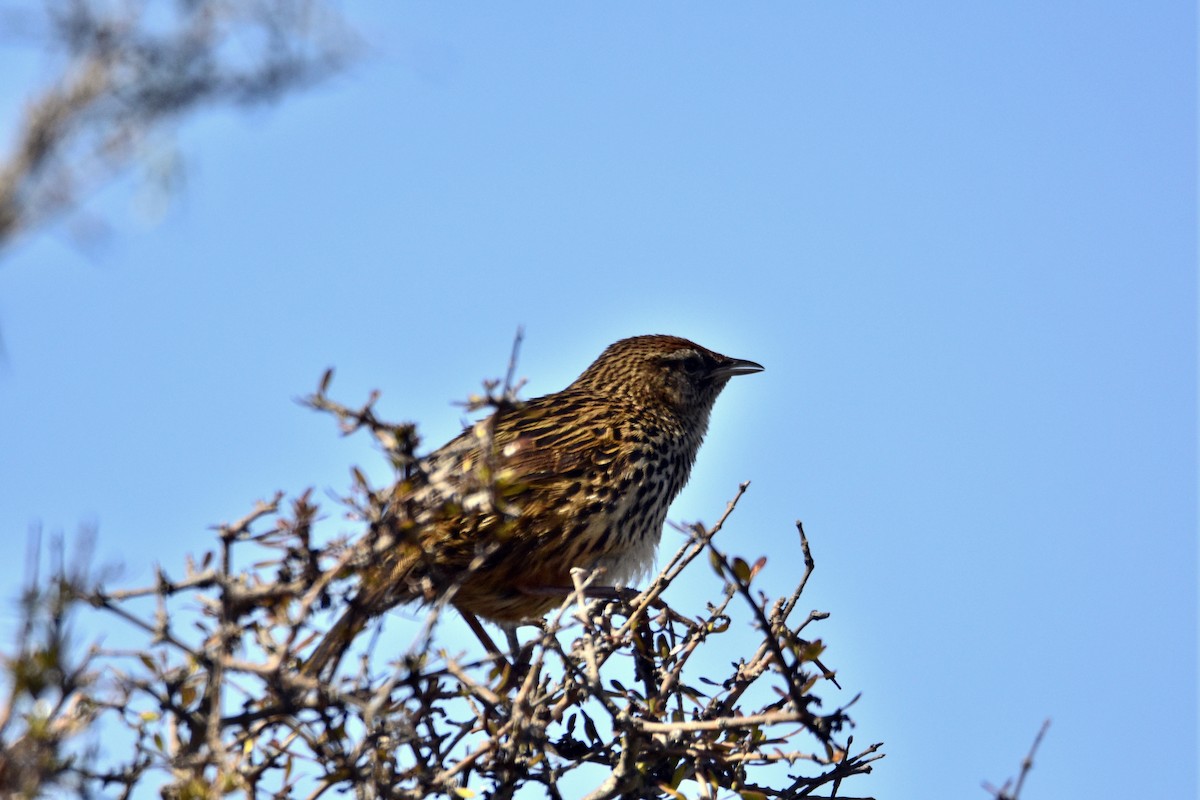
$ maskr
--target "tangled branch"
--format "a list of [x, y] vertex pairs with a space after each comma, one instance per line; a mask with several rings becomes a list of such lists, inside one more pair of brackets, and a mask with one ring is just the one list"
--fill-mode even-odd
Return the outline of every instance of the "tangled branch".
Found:
[[[53, 780], [81, 790], [119, 787], [124, 797], [140, 786], [161, 786], [166, 798], [209, 798], [237, 791], [248, 797], [320, 797], [350, 789], [360, 798], [511, 797], [524, 786], [537, 786], [546, 797], [715, 797], [729, 791], [742, 797], [797, 798], [871, 771], [881, 746], [855, 747], [846, 705], [827, 709], [820, 696], [836, 679], [820, 661], [824, 645], [808, 632], [825, 614], [792, 618], [814, 563], [802, 525], [797, 526], [805, 568], [793, 593], [773, 600], [755, 586], [767, 563], [729, 555], [715, 545], [748, 487], [743, 483], [715, 524], [680, 526], [683, 541], [646, 588], [592, 599], [598, 575], [576, 571], [572, 588], [541, 626], [526, 628], [508, 653], [448, 644], [446, 603], [434, 602], [412, 646], [398, 655], [378, 653], [377, 638], [368, 636], [355, 664], [322, 681], [297, 669], [329, 614], [351, 592], [358, 533], [319, 547], [313, 532], [323, 513], [309, 493], [262, 502], [239, 521], [218, 527], [215, 547], [174, 576], [160, 569], [152, 585], [116, 590], [75, 575], [65, 596], [134, 627], [146, 644], [135, 651], [95, 648], [60, 680], [49, 726], [12, 726], [13, 709], [39, 703], [28, 683], [13, 686], [1, 731], [0, 789], [7, 790], [30, 759], [16, 743], [46, 740], [60, 767]], [[348, 408], [327, 397], [328, 375], [308, 403], [337, 417], [345, 431], [368, 429], [399, 473], [415, 462], [415, 428], [381, 421], [372, 405]], [[67, 721], [129, 741], [128, 756], [100, 767], [95, 756], [72, 751], [80, 730], [61, 730]], [[338, 501], [356, 527], [379, 517], [386, 492], [356, 471], [351, 493]], [[706, 560], [716, 578], [712, 599], [698, 606], [675, 588], [700, 584]], [[42, 656], [27, 647], [9, 660], [11, 676]], [[498, 396], [492, 383], [489, 403], [507, 402], [510, 386]]]

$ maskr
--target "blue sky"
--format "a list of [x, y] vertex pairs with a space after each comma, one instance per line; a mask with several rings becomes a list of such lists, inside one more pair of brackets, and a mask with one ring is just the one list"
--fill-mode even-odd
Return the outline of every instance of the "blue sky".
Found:
[[[1054, 720], [1022, 797], [1195, 796], [1197, 739], [1196, 331], [1196, 14], [1190, 3], [908, 3], [854, 3], [469, 6], [427, 3], [355, 9], [351, 17], [372, 49], [348, 74], [272, 110], [204, 115], [178, 131], [184, 183], [165, 210], [132, 179], [105, 190], [85, 208], [112, 226], [104, 244], [82, 250], [58, 224], [0, 254], [0, 319], [8, 361], [0, 372], [0, 526], [14, 556], [0, 566], [0, 585], [10, 597], [20, 581], [25, 533], [37, 521], [50, 531], [98, 525], [101, 559], [123, 562], [130, 583], [209, 545], [209, 525], [238, 517], [273, 490], [344, 490], [352, 463], [386, 474], [365, 441], [339, 439], [329, 421], [294, 404], [333, 365], [335, 395], [350, 403], [378, 387], [386, 413], [418, 421], [432, 447], [455, 433], [462, 415], [452, 404], [504, 369], [515, 328], [527, 331], [520, 367], [530, 397], [563, 387], [615, 338], [668, 332], [767, 366], [763, 374], [734, 381], [719, 402], [691, 484], [670, 517], [714, 521], [741, 480], [753, 481], [724, 538], [727, 550], [769, 558], [764, 587], [789, 590], [798, 560], [793, 520], [804, 519], [818, 565], [802, 604], [832, 613], [820, 632], [848, 697], [859, 690], [857, 742], [885, 741], [888, 757], [853, 791], [883, 797], [986, 797], [979, 784], [1013, 775], [1044, 717]], [[44, 73], [34, 53], [0, 50], [0, 106], [8, 118]]]

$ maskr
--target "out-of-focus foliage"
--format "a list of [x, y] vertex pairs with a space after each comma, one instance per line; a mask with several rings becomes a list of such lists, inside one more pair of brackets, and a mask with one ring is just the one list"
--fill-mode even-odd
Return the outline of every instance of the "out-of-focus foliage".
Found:
[[[6, 46], [34, 45], [48, 54], [54, 78], [44, 87], [31, 87], [25, 110], [0, 148], [0, 246], [76, 207], [82, 199], [147, 154], [146, 141], [167, 132], [169, 124], [200, 108], [224, 104], [241, 106], [273, 102], [342, 69], [356, 53], [357, 41], [334, 9], [320, 0], [122, 0], [46, 0], [42, 5], [11, 6], [0, 11]], [[159, 176], [169, 180], [171, 170], [158, 170]]]

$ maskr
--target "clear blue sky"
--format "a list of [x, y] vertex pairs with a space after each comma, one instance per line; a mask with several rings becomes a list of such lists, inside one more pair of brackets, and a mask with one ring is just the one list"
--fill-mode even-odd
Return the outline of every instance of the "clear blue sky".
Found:
[[[101, 559], [124, 562], [130, 583], [209, 545], [208, 525], [238, 517], [272, 490], [345, 489], [353, 462], [385, 474], [365, 441], [339, 439], [330, 421], [294, 404], [333, 365], [335, 395], [352, 402], [378, 387], [389, 415], [419, 420], [432, 446], [450, 437], [461, 420], [455, 401], [503, 371], [515, 327], [527, 329], [520, 370], [532, 396], [561, 388], [617, 337], [666, 332], [766, 365], [765, 374], [737, 380], [720, 400], [693, 478], [671, 518], [715, 520], [741, 480], [754, 481], [724, 540], [744, 556], [767, 555], [766, 588], [790, 589], [798, 560], [793, 520], [804, 519], [819, 566], [802, 604], [832, 613], [820, 631], [847, 695], [859, 691], [857, 742], [885, 741], [888, 757], [854, 791], [886, 797], [986, 797], [979, 784], [1013, 774], [1044, 717], [1054, 719], [1023, 797], [1195, 797], [1197, 741], [1196, 320], [1196, 17], [1192, 3], [804, 3], [739, 5], [376, 5], [351, 17], [374, 48], [349, 74], [269, 111], [209, 114], [181, 128], [186, 182], [164, 213], [128, 180], [86, 206], [114, 228], [105, 245], [83, 252], [55, 225], [0, 255], [0, 318], [8, 362], [0, 371], [0, 523], [11, 557], [0, 564], [0, 585], [10, 597], [20, 581], [25, 531], [38, 520], [49, 530], [98, 525]], [[29, 52], [0, 51], [4, 120], [43, 74]]]

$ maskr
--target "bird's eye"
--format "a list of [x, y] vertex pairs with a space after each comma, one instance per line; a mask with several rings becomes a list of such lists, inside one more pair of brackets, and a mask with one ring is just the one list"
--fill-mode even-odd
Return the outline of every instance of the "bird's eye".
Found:
[[694, 353], [684, 358], [681, 363], [682, 368], [690, 373], [697, 373], [703, 370], [705, 366], [704, 361], [699, 355]]

